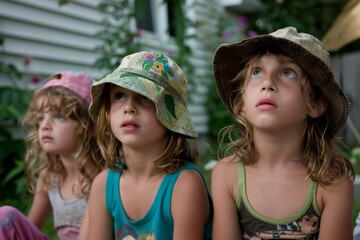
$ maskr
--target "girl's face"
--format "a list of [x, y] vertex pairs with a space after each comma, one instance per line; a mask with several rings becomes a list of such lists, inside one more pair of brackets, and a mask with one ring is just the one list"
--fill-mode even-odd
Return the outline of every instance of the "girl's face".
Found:
[[156, 108], [153, 102], [149, 99], [139, 94], [124, 88], [115, 85], [111, 87], [110, 94], [110, 101], [111, 105], [110, 110], [110, 123], [112, 131], [115, 137], [122, 143], [122, 147], [128, 146], [126, 145], [148, 147], [153, 144], [163, 144], [166, 138], [167, 129], [158, 121], [156, 114]]
[[49, 111], [46, 110], [39, 112], [37, 116], [38, 122], [38, 133], [39, 141], [41, 146], [44, 151], [50, 154], [58, 154], [62, 156], [67, 157], [71, 156], [77, 149], [77, 142], [76, 131], [79, 127], [79, 123], [75, 120], [68, 117], [64, 117], [64, 115], [56, 111]]
[[244, 103], [242, 110], [245, 117], [253, 125], [254, 129], [271, 130], [286, 132], [294, 130], [303, 130], [306, 123], [306, 119], [309, 114], [309, 108], [302, 89], [301, 80], [304, 76], [302, 68], [295, 63], [292, 59], [284, 56], [278, 57], [272, 54], [266, 54], [256, 61], [250, 66], [246, 75], [245, 85], [243, 97]]

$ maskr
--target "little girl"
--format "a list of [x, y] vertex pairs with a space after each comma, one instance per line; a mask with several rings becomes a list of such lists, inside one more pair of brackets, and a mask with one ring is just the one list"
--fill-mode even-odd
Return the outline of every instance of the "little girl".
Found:
[[237, 124], [227, 129], [221, 139], [229, 143], [225, 149], [226, 156], [214, 168], [212, 174], [212, 192], [214, 203], [214, 216], [213, 239], [245, 239], [249, 240], [270, 239], [299, 239], [348, 240], [352, 239], [352, 216], [354, 170], [352, 164], [333, 143], [335, 137], [343, 127], [346, 121], [349, 109], [347, 99], [335, 80], [329, 56], [318, 39], [306, 33], [298, 33], [294, 27], [288, 27], [269, 34], [252, 37], [237, 43], [220, 45], [215, 54], [213, 64], [215, 80], [220, 97], [236, 119]]
[[193, 126], [186, 106], [187, 90], [187, 79], [178, 65], [171, 59], [159, 53], [148, 52], [142, 51], [125, 57], [119, 67], [113, 72], [98, 82], [94, 83], [91, 89], [92, 101], [89, 109], [91, 117], [98, 123], [98, 130], [97, 141], [103, 157], [109, 170], [104, 171], [95, 178], [90, 195], [88, 212], [86, 216], [81, 231], [85, 232], [83, 239], [91, 240], [106, 239], [188, 239], [209, 239], [211, 234], [212, 210], [212, 203], [202, 175], [198, 168], [194, 165], [198, 152], [191, 148], [186, 138], [197, 138], [197, 133]]
[[52, 210], [55, 228], [59, 239], [77, 239], [79, 231], [87, 205], [87, 199], [90, 191], [90, 187], [93, 179], [101, 169], [95, 158], [98, 158], [95, 137], [95, 126], [88, 113], [88, 108], [90, 101], [90, 89], [92, 82], [91, 77], [83, 73], [73, 73], [65, 71], [53, 75], [43, 87], [35, 92], [22, 122], [22, 126], [28, 133], [25, 139], [27, 146], [25, 158], [26, 170], [30, 191], [34, 193], [33, 203], [27, 218], [15, 208], [8, 206], [0, 207], [0, 239], [37, 239], [50, 239], [44, 234], [40, 230]]

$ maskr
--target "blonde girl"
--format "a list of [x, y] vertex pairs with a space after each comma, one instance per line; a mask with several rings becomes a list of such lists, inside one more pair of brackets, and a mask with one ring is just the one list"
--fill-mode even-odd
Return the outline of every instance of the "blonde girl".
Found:
[[90, 101], [90, 89], [93, 79], [85, 73], [75, 73], [65, 71], [54, 74], [43, 87], [35, 91], [26, 113], [22, 121], [22, 125], [27, 134], [25, 139], [27, 146], [25, 158], [26, 172], [30, 191], [35, 195], [27, 218], [14, 208], [9, 206], [2, 207], [0, 211], [1, 224], [0, 229], [0, 239], [46, 239], [50, 238], [40, 231], [50, 213], [53, 213], [54, 226], [59, 239], [77, 239], [85, 211], [92, 181], [97, 174], [101, 170], [95, 138], [95, 125], [88, 113], [88, 108]]

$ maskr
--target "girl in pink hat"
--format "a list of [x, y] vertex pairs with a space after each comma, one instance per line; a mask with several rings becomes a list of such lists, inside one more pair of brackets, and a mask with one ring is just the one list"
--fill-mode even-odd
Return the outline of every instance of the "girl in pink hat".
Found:
[[92, 180], [102, 168], [96, 161], [97, 147], [95, 139], [95, 125], [88, 113], [88, 108], [90, 101], [90, 87], [92, 83], [92, 78], [83, 73], [74, 73], [65, 71], [53, 75], [43, 87], [35, 92], [25, 115], [22, 121], [22, 125], [27, 133], [26, 139], [27, 149], [25, 157], [26, 172], [30, 190], [34, 195], [33, 202], [27, 217], [13, 207], [9, 206], [0, 207], [0, 239], [12, 240], [49, 239], [49, 237], [42, 233], [41, 229], [48, 216], [52, 211], [55, 228], [59, 239], [64, 240], [77, 239], [82, 221], [86, 210], [88, 197]]
[[236, 124], [230, 126], [222, 137], [226, 153], [213, 169], [212, 176], [212, 192], [214, 207], [213, 239], [238, 239], [251, 240], [274, 239], [339, 240], [352, 240], [352, 218], [354, 170], [352, 164], [334, 144], [335, 137], [345, 125], [349, 109], [347, 99], [335, 80], [329, 55], [324, 49], [320, 41], [311, 35], [297, 32], [296, 28], [288, 27], [269, 34], [252, 37], [236, 43], [220, 45], [215, 54], [213, 65], [216, 85], [221, 98], [236, 120]]

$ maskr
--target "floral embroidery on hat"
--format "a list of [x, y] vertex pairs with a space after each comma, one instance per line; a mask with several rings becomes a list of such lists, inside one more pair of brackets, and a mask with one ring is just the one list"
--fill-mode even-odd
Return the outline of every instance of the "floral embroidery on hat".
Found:
[[143, 55], [142, 59], [137, 60], [139, 65], [139, 62], [144, 70], [149, 71], [154, 70], [156, 74], [159, 74], [160, 79], [165, 80], [169, 83], [169, 77], [174, 77], [174, 73], [172, 69], [169, 66], [168, 59], [163, 55], [161, 54], [147, 53]]

